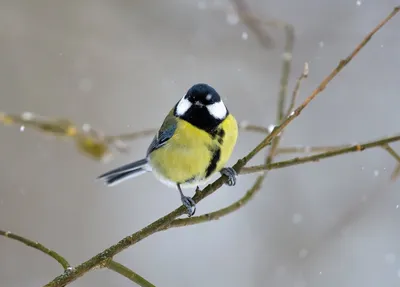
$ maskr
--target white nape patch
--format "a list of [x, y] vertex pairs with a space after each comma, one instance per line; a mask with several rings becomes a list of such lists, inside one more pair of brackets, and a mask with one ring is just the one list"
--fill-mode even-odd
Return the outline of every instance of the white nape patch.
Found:
[[176, 109], [176, 113], [178, 116], [182, 116], [183, 115], [189, 110], [192, 105], [192, 103], [188, 100], [183, 97], [179, 102]]
[[213, 95], [209, 94], [206, 96], [206, 100], [209, 101], [211, 100], [212, 96]]
[[221, 101], [215, 103], [210, 105], [207, 105], [207, 108], [210, 114], [214, 117], [218, 119], [223, 119], [225, 118], [227, 114], [227, 110], [224, 104], [221, 99]]

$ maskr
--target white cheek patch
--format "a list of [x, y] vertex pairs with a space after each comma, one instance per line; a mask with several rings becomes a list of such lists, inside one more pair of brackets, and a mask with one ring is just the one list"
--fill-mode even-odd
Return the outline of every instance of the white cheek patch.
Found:
[[218, 119], [223, 119], [225, 118], [227, 114], [227, 110], [224, 104], [221, 99], [221, 101], [215, 103], [210, 105], [207, 105], [207, 108], [210, 114], [214, 117]]
[[184, 98], [182, 98], [179, 102], [176, 109], [176, 113], [178, 116], [182, 116], [183, 115], [189, 110], [192, 105], [192, 103], [188, 100]]

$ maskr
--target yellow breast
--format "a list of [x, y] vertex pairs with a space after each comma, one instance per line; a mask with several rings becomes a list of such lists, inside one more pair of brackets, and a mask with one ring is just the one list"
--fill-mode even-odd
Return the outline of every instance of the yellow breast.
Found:
[[149, 156], [150, 164], [156, 177], [167, 185], [174, 186], [179, 182], [183, 187], [194, 186], [210, 177], [213, 173], [219, 171], [223, 168], [230, 157], [235, 146], [238, 134], [238, 129], [236, 119], [231, 115], [228, 116], [217, 128], [212, 134], [197, 128], [185, 121], [179, 120], [174, 134], [164, 146], [152, 152]]

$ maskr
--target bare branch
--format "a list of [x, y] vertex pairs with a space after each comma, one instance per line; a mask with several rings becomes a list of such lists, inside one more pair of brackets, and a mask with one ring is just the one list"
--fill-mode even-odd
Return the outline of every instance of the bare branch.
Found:
[[39, 243], [7, 231], [0, 230], [0, 235], [20, 242], [26, 245], [42, 252], [46, 254], [56, 260], [64, 269], [64, 270], [68, 270], [70, 268], [70, 264], [68, 263], [66, 259], [54, 251], [47, 248], [43, 245]]
[[365, 150], [377, 147], [382, 147], [387, 144], [398, 141], [400, 141], [400, 134], [395, 136], [386, 138], [361, 144], [354, 145], [340, 149], [305, 157], [299, 157], [292, 159], [284, 161], [273, 163], [266, 165], [261, 165], [249, 167], [245, 167], [241, 170], [240, 174], [248, 174], [268, 170], [285, 168], [286, 167], [305, 163], [310, 162], [316, 162], [322, 159], [328, 158], [348, 153], [356, 152], [360, 152]]

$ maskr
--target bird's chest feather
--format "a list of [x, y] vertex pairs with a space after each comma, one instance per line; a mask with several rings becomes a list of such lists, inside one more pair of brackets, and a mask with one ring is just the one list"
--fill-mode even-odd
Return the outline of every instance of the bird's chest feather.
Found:
[[217, 170], [223, 167], [227, 159], [225, 158], [230, 156], [230, 151], [227, 153], [221, 148], [225, 140], [232, 141], [230, 137], [221, 129], [217, 129], [211, 134], [199, 129], [184, 121], [180, 121], [173, 136], [165, 145], [151, 153], [149, 159], [154, 173], [162, 180], [167, 180], [176, 183], [182, 183], [190, 181], [194, 183], [207, 177]]

